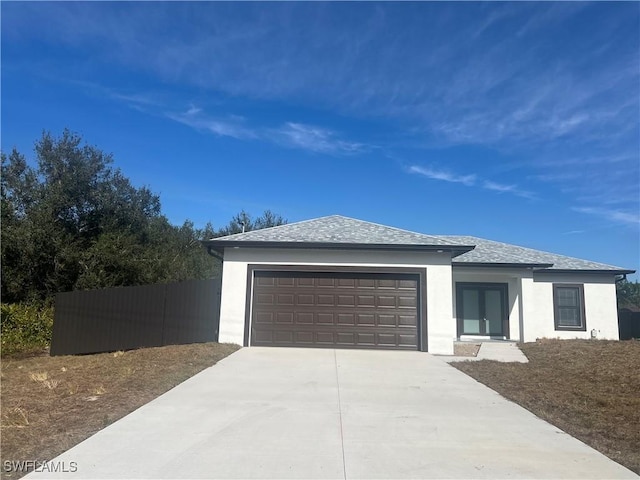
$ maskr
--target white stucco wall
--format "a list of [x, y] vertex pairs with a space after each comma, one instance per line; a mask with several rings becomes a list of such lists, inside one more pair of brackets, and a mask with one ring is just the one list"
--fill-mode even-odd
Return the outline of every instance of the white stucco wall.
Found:
[[[455, 282], [476, 282], [507, 283], [509, 296], [509, 339], [527, 342], [532, 342], [539, 338], [591, 338], [591, 329], [597, 330], [597, 338], [610, 339], [619, 339], [615, 283], [614, 275], [605, 274], [588, 274], [582, 273], [566, 274], [535, 273], [526, 269], [506, 269], [471, 267], [453, 267], [453, 311], [456, 318]], [[553, 283], [582, 284], [584, 288], [586, 327], [586, 332], [555, 330], [553, 296]]]
[[[591, 338], [591, 332], [594, 328], [597, 332], [597, 338], [619, 340], [615, 280], [613, 275], [586, 274], [550, 274], [544, 273], [534, 275], [532, 288], [533, 292], [533, 310], [531, 318], [527, 320], [524, 341], [534, 341], [538, 338]], [[583, 284], [584, 289], [586, 332], [571, 331], [556, 331], [554, 324], [553, 283]]]
[[[453, 341], [457, 336], [455, 286], [456, 282], [480, 282], [503, 283], [508, 284], [509, 339], [528, 342], [534, 341], [538, 338], [590, 338], [592, 329], [597, 330], [597, 338], [619, 339], [618, 329], [615, 284], [614, 275], [586, 274], [561, 274], [535, 273], [526, 269], [507, 269], [468, 267], [456, 267], [452, 270], [449, 255], [445, 253], [427, 252], [329, 250], [243, 249], [226, 249], [223, 269], [219, 337], [220, 342], [243, 344], [246, 301], [247, 297], [247, 268], [249, 264], [389, 267], [423, 268], [426, 272], [427, 286], [427, 348], [430, 353], [447, 355], [453, 353]], [[553, 283], [583, 284], [584, 288], [586, 327], [586, 332], [556, 331], [554, 326]]]
[[380, 251], [277, 249], [240, 248], [225, 250], [223, 270], [219, 336], [219, 342], [243, 343], [244, 335], [245, 310], [247, 294], [247, 268], [249, 264], [302, 265], [425, 268], [427, 283], [427, 315], [428, 349], [430, 353], [453, 354], [453, 339], [456, 334], [455, 322], [451, 308], [452, 300], [450, 255], [446, 253], [428, 252]]

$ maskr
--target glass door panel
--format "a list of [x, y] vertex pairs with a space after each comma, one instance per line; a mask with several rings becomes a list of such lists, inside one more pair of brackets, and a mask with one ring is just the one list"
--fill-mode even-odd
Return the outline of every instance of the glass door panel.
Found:
[[484, 311], [485, 333], [486, 335], [495, 336], [503, 336], [503, 316], [504, 308], [502, 291], [497, 289], [486, 289], [484, 292]]
[[458, 335], [480, 335], [501, 337], [505, 335], [505, 324], [507, 320], [507, 309], [506, 305], [507, 291], [507, 284], [457, 284], [456, 292], [457, 300]]
[[481, 334], [481, 321], [479, 297], [479, 291], [474, 289], [462, 289], [463, 305], [463, 329], [465, 333], [472, 334]]

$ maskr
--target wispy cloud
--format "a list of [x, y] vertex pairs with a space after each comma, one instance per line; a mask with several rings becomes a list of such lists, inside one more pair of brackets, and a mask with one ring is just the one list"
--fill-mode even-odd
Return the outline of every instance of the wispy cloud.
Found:
[[536, 196], [532, 192], [522, 189], [517, 184], [504, 184], [489, 180], [480, 179], [477, 174], [467, 174], [463, 175], [454, 173], [450, 171], [431, 167], [427, 167], [412, 165], [406, 169], [410, 174], [418, 174], [426, 177], [430, 179], [454, 183], [459, 183], [469, 187], [477, 187], [502, 194], [509, 194], [533, 200]]
[[315, 153], [335, 155], [348, 155], [359, 154], [373, 147], [363, 143], [341, 139], [336, 131], [317, 126], [291, 122], [287, 122], [276, 128], [260, 125], [250, 126], [246, 118], [235, 115], [229, 115], [222, 117], [213, 117], [205, 113], [203, 109], [192, 104], [186, 111], [178, 113], [165, 113], [166, 117], [200, 131], [211, 133], [223, 137], [230, 137], [239, 140], [254, 140], [267, 142]]
[[530, 199], [534, 198], [534, 194], [528, 191], [520, 189], [517, 185], [513, 184], [508, 185], [486, 180], [482, 183], [482, 187], [485, 189], [494, 191], [500, 193], [507, 193], [522, 197]]
[[257, 139], [259, 136], [255, 131], [243, 125], [238, 118], [215, 118], [204, 115], [201, 109], [191, 106], [186, 112], [180, 113], [167, 113], [166, 116], [171, 119], [178, 122], [201, 131], [206, 131], [222, 137], [231, 137], [239, 140], [252, 139]]
[[274, 140], [288, 147], [299, 148], [313, 152], [324, 153], [356, 154], [365, 150], [367, 146], [361, 143], [348, 141], [337, 138], [337, 134], [333, 131], [315, 126], [289, 122], [279, 128], [273, 130]]
[[467, 186], [473, 186], [476, 181], [476, 174], [459, 175], [443, 170], [434, 169], [429, 167], [414, 166], [408, 168], [409, 173], [418, 174], [431, 179], [455, 183], [460, 183]]
[[633, 226], [637, 226], [640, 225], [640, 216], [639, 212], [631, 213], [627, 211], [609, 209], [594, 207], [573, 207], [572, 210], [578, 212], [596, 216], [611, 222]]

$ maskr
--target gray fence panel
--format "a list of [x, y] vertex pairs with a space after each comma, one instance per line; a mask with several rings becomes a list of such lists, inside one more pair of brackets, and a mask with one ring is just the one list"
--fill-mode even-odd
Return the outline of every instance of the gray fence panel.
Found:
[[181, 344], [216, 341], [219, 321], [219, 281], [210, 281], [204, 282], [195, 280], [177, 284], [167, 289], [166, 303], [164, 323], [164, 333], [163, 344]]
[[634, 338], [640, 339], [640, 312], [632, 311], [628, 309], [622, 309], [618, 312], [619, 320], [619, 332], [620, 340], [626, 340]]
[[50, 355], [83, 354], [176, 344], [216, 341], [219, 321], [219, 295], [220, 279], [198, 280], [171, 284], [113, 288], [91, 291], [79, 291], [56, 294], [56, 302]]

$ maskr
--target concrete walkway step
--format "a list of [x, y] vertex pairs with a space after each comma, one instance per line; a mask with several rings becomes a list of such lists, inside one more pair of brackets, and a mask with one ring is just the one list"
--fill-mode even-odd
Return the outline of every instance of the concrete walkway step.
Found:
[[528, 359], [515, 343], [509, 342], [483, 342], [478, 353], [476, 358], [480, 360], [484, 359], [505, 362], [511, 362], [528, 363]]

